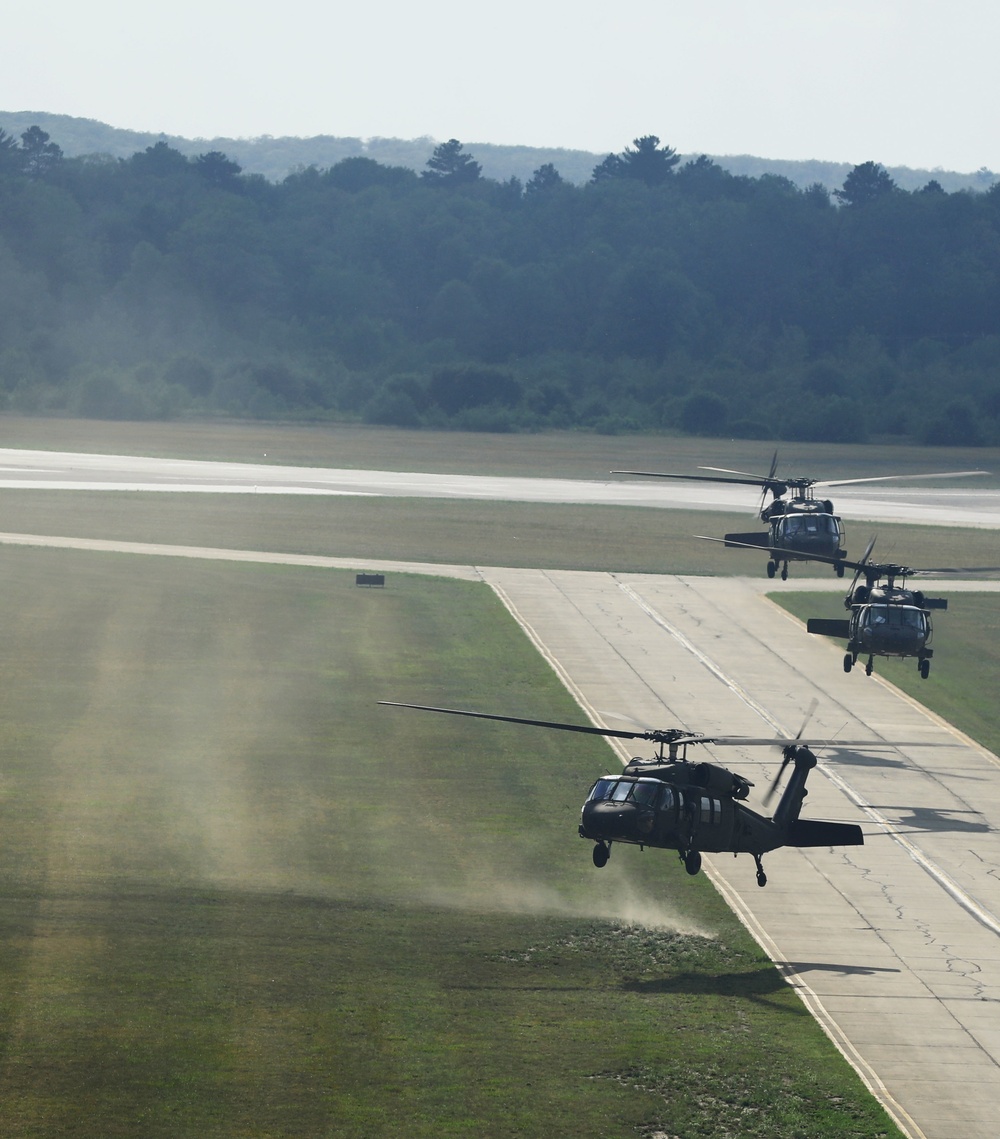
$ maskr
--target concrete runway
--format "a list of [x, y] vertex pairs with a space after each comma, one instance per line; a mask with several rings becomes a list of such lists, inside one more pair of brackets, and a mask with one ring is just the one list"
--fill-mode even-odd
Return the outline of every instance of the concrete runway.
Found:
[[[299, 467], [0, 449], [0, 487], [31, 489], [69, 489], [320, 495], [388, 495], [558, 503], [595, 504], [731, 511], [755, 515], [760, 493], [753, 487], [608, 477], [608, 481], [454, 475]], [[834, 489], [837, 513], [846, 519], [970, 526], [1000, 527], [1000, 490], [976, 488], [976, 479], [946, 480], [937, 488], [914, 483], [873, 487], [871, 483]]]
[[[831, 577], [778, 584], [764, 579], [701, 578], [359, 562], [343, 559], [6, 534], [0, 542], [179, 556], [436, 574], [483, 580], [492, 586], [594, 722], [621, 727], [609, 710], [654, 726], [758, 736], [774, 733], [794, 735], [814, 698], [819, 702], [808, 728], [809, 736], [872, 740], [872, 748], [829, 747], [811, 778], [804, 816], [858, 822], [867, 834], [865, 847], [836, 850], [779, 850], [765, 857], [769, 886], [757, 888], [752, 858], [706, 857], [706, 871], [898, 1123], [914, 1139], [994, 1139], [1000, 1077], [1000, 761], [875, 676], [842, 672], [840, 643], [812, 637], [764, 596], [765, 589], [844, 589]], [[45, 452], [50, 470], [15, 462], [7, 485], [94, 485], [122, 488], [137, 474], [137, 460], [123, 460], [120, 469], [97, 456], [86, 470], [59, 465]], [[705, 754], [756, 782], [751, 807], [777, 771], [778, 751], [708, 747]], [[285, 483], [263, 467], [277, 493], [282, 493], [376, 493], [392, 493], [356, 471], [350, 484], [314, 481], [296, 469]], [[190, 471], [156, 461], [160, 488], [181, 489], [188, 477], [204, 490], [228, 490], [233, 473]], [[461, 489], [435, 476], [393, 475], [399, 493], [412, 493], [406, 480], [436, 479], [458, 497]], [[1000, 525], [1000, 510], [979, 493], [974, 514]], [[661, 852], [616, 848], [615, 859], [671, 857]], [[946, 583], [947, 591], [1000, 589], [1000, 583]], [[508, 483], [548, 483], [553, 480], [498, 480]]]

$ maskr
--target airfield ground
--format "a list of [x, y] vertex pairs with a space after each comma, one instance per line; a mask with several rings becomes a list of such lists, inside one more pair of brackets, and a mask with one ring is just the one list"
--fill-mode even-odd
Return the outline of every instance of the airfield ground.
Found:
[[[690, 879], [669, 855], [618, 860], [599, 878], [574, 832], [582, 791], [613, 758], [605, 744], [436, 718], [376, 713], [377, 698], [514, 709], [544, 718], [575, 719], [579, 710], [485, 586], [400, 575], [386, 591], [357, 590], [348, 573], [4, 547], [0, 705], [5, 761], [0, 785], [5, 904], [0, 935], [1, 1084], [5, 1135], [636, 1136], [890, 1136], [895, 1129], [704, 878]], [[564, 523], [537, 507], [512, 521], [492, 506], [445, 518], [429, 504], [364, 517], [334, 503], [267, 502], [264, 515], [242, 504], [133, 495], [77, 496], [25, 491], [5, 493], [4, 530], [199, 543], [327, 552], [365, 541], [364, 558], [429, 542], [440, 559], [482, 563], [491, 533], [509, 555], [529, 532], [528, 564], [545, 549], [552, 565], [608, 556], [579, 538], [594, 533], [594, 507]], [[677, 548], [642, 520], [599, 519], [621, 557], [653, 559]], [[978, 712], [991, 700], [986, 618], [960, 633], [980, 676]], [[248, 444], [213, 427], [221, 451]], [[695, 541], [684, 557], [709, 557]]]

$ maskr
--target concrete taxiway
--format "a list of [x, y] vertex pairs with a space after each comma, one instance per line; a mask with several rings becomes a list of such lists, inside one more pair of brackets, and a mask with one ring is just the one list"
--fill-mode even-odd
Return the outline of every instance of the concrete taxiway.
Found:
[[[770, 883], [758, 889], [751, 859], [716, 856], [706, 859], [711, 877], [906, 1133], [931, 1139], [984, 1139], [995, 1134], [1000, 1068], [1000, 762], [880, 679], [842, 673], [839, 647], [804, 635], [800, 625], [762, 595], [757, 583], [735, 580], [501, 570], [482, 571], [595, 722], [621, 727], [597, 709], [618, 711], [648, 725], [744, 735], [795, 734], [814, 699], [819, 702], [807, 730], [812, 737], [871, 741], [870, 746], [834, 745], [821, 751], [821, 765], [810, 781], [805, 817], [859, 822], [867, 835], [864, 848], [776, 851], [764, 859]], [[765, 788], [776, 773], [776, 756], [730, 747], [705, 751]], [[614, 857], [658, 857], [623, 848]], [[749, 803], [759, 809], [759, 790]]]

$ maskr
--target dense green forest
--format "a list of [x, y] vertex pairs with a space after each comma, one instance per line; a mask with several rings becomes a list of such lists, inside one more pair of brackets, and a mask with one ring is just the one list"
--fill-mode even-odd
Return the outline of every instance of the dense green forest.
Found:
[[376, 423], [501, 431], [570, 428], [605, 431], [666, 430], [751, 437], [859, 441], [876, 434], [949, 444], [1000, 444], [1000, 184], [981, 192], [946, 192], [936, 181], [907, 192], [875, 161], [852, 168], [834, 194], [818, 184], [802, 189], [783, 177], [734, 175], [706, 157], [685, 161], [650, 135], [597, 163], [587, 184], [572, 184], [549, 162], [524, 181], [486, 179], [476, 158], [454, 139], [435, 148], [423, 172], [356, 156], [270, 182], [215, 150], [189, 157], [162, 141], [124, 158], [67, 158], [45, 131], [33, 126], [15, 137], [0, 130], [0, 409], [124, 418], [211, 415], [356, 419]]

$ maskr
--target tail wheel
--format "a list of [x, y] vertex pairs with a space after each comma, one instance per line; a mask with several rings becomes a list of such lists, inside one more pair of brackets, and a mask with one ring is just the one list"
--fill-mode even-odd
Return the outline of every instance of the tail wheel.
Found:
[[835, 567], [835, 571], [838, 578], [844, 578], [845, 568], [842, 562], [838, 562]]

